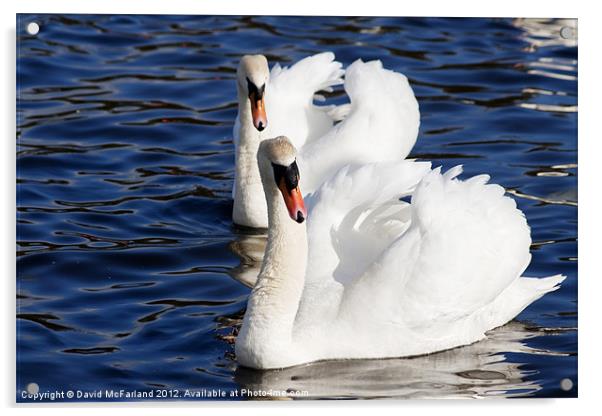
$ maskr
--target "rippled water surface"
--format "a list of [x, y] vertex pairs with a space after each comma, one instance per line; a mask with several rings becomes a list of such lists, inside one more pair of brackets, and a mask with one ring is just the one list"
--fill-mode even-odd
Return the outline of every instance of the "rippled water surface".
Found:
[[[28, 383], [37, 383], [41, 391], [122, 389], [130, 391], [204, 389], [305, 392], [309, 398], [503, 396], [576, 396], [577, 390], [577, 47], [575, 39], [562, 39], [560, 30], [577, 24], [568, 20], [162, 16], [18, 15], [17, 162], [17, 332], [17, 400]], [[346, 66], [356, 59], [381, 59], [385, 66], [407, 74], [419, 100], [422, 117], [421, 131], [412, 155], [447, 168], [464, 163], [466, 176], [487, 172], [513, 195], [532, 227], [533, 257], [527, 276], [568, 275], [560, 290], [535, 302], [508, 325], [491, 332], [489, 339], [466, 347], [418, 358], [320, 363], [280, 371], [260, 372], [238, 368], [233, 352], [233, 341], [266, 239], [231, 226], [233, 163], [232, 127], [236, 114], [235, 69], [241, 54], [260, 52], [283, 65], [328, 49]], [[24, 26], [34, 20], [42, 26], [38, 36], [26, 35]], [[340, 88], [327, 98], [334, 103], [345, 102]]]

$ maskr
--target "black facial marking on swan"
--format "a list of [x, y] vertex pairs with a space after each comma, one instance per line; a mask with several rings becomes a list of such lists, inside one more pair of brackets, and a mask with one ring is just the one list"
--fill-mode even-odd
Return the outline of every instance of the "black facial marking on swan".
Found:
[[249, 97], [253, 97], [254, 99], [258, 100], [262, 99], [265, 91], [265, 82], [261, 87], [257, 87], [248, 77], [246, 78], [247, 82], [247, 86]]
[[288, 191], [291, 191], [298, 187], [299, 179], [299, 172], [298, 167], [295, 160], [293, 163], [288, 166], [278, 165], [280, 164], [271, 163], [274, 171], [274, 177], [277, 184], [279, 184], [282, 178], [284, 178], [286, 187]]

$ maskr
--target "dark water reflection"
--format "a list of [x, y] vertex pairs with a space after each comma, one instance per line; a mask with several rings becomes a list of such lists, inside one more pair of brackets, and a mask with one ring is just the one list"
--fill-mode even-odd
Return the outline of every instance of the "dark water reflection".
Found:
[[[309, 397], [392, 397], [575, 396], [577, 389], [577, 143], [577, 41], [559, 36], [560, 30], [576, 23], [568, 20], [160, 16], [20, 15], [18, 19], [17, 186], [17, 332], [17, 388], [38, 382], [40, 390], [167, 389], [205, 388], [307, 391]], [[403, 360], [322, 362], [278, 372], [259, 372], [237, 368], [232, 343], [261, 257], [265, 236], [232, 227], [230, 190], [233, 176], [233, 149], [231, 131], [236, 113], [234, 74], [239, 55], [261, 51], [271, 60], [286, 64], [323, 50], [332, 50], [346, 66], [356, 59], [381, 59], [386, 66], [407, 74], [421, 105], [422, 126], [412, 157], [428, 159], [447, 168], [464, 163], [467, 176], [487, 172], [514, 196], [532, 226], [533, 256], [527, 275], [568, 274], [562, 289], [535, 302], [510, 325], [496, 330], [484, 342], [434, 355]], [[23, 26], [33, 20], [41, 24], [40, 35], [27, 36]], [[346, 100], [339, 88], [327, 97], [336, 104]], [[571, 378], [574, 387], [568, 392], [559, 387], [562, 379]]]

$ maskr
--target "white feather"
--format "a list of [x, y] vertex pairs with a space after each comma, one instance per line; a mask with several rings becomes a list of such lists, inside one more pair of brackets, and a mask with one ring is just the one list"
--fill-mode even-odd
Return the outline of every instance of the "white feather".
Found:
[[[558, 287], [565, 277], [560, 275], [541, 279], [521, 277], [530, 261], [530, 231], [523, 214], [501, 186], [487, 183], [487, 174], [460, 181], [461, 166], [457, 166], [442, 174], [440, 167], [430, 171], [430, 164], [405, 160], [343, 167], [305, 200], [308, 208], [307, 233], [307, 269], [298, 264], [282, 274], [282, 288], [272, 287], [272, 296], [296, 314], [287, 327], [280, 327], [287, 335], [276, 342], [271, 336], [275, 329], [257, 335], [253, 343], [246, 339], [240, 348], [243, 365], [264, 368], [284, 367], [324, 359], [379, 358], [421, 355], [472, 343], [484, 338], [486, 332], [511, 320], [532, 302]], [[286, 253], [285, 246], [279, 246], [285, 256], [277, 261], [267, 254], [264, 263], [279, 265], [285, 259], [294, 259], [301, 249]], [[285, 230], [289, 241], [305, 241], [301, 226]], [[284, 288], [299, 279], [305, 283], [302, 292], [288, 292]], [[243, 345], [261, 346], [261, 352], [252, 356]], [[399, 199], [410, 194], [411, 204]], [[261, 316], [271, 316], [268, 305]], [[274, 229], [269, 231], [275, 236], [282, 230]]]
[[327, 110], [331, 117], [342, 121], [316, 140], [310, 141], [299, 149], [298, 165], [306, 174], [303, 191], [311, 194], [324, 181], [345, 165], [400, 160], [407, 156], [415, 143], [418, 133], [420, 116], [417, 102], [405, 75], [383, 68], [380, 61], [364, 62], [358, 59], [346, 69], [344, 88], [350, 100], [350, 104]]

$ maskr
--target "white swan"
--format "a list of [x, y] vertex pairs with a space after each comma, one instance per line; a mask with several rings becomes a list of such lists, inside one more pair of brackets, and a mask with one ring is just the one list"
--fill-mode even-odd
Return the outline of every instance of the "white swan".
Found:
[[[351, 103], [340, 106], [316, 106], [313, 102], [316, 92], [329, 89], [343, 82], [341, 78], [344, 72], [332, 53], [328, 52], [305, 58], [289, 68], [282, 68], [277, 64], [270, 73], [266, 58], [261, 55], [243, 56], [237, 71], [238, 113], [234, 128], [235, 168], [233, 220], [236, 224], [259, 228], [268, 227], [267, 208], [257, 164], [257, 149], [262, 140], [282, 135], [289, 136], [299, 151], [298, 164], [304, 172], [304, 192], [311, 193], [327, 178], [344, 165], [403, 159], [408, 155], [416, 140], [419, 126], [418, 104], [405, 76], [383, 68], [380, 61], [364, 62], [358, 60], [348, 67], [345, 73], [344, 87]], [[344, 117], [342, 123], [333, 124]]]
[[[398, 161], [343, 168], [307, 199], [309, 216], [306, 224], [303, 220], [307, 215], [299, 189], [299, 175], [295, 160], [295, 149], [286, 137], [263, 141], [259, 147], [258, 162], [268, 208], [268, 241], [263, 264], [256, 284], [249, 298], [247, 309], [236, 344], [236, 356], [241, 365], [260, 369], [281, 368], [318, 360], [333, 359], [400, 357], [425, 354], [475, 342], [485, 337], [485, 332], [509, 321], [535, 300], [558, 287], [565, 277], [560, 275], [540, 279], [520, 277], [530, 261], [530, 230], [523, 215], [500, 186], [486, 183], [489, 176], [481, 175], [462, 181], [454, 178], [462, 171], [459, 166], [443, 174], [426, 162]], [[411, 205], [398, 199], [411, 193]]]

